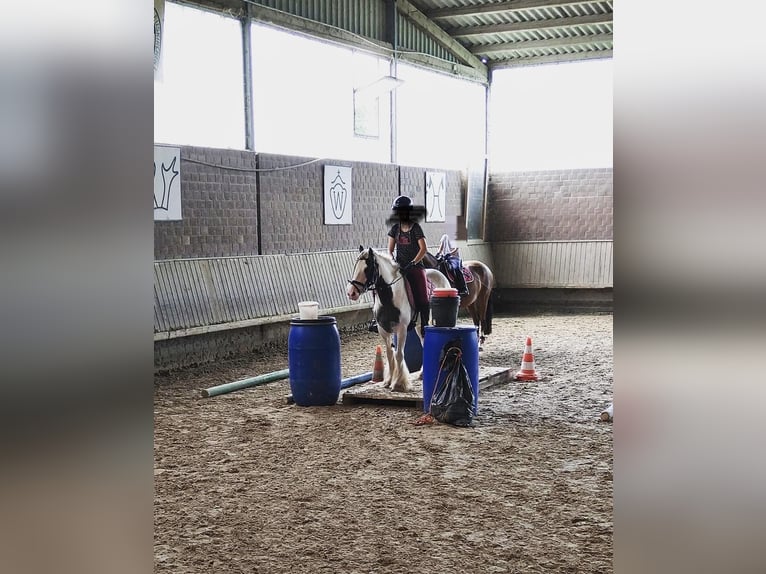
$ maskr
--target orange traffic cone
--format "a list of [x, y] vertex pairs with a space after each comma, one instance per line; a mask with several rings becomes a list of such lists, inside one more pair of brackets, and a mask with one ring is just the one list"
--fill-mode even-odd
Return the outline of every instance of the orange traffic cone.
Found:
[[380, 382], [384, 380], [384, 369], [382, 355], [382, 349], [380, 345], [376, 345], [376, 352], [373, 369], [372, 382]]
[[536, 374], [534, 357], [532, 351], [531, 344], [532, 346], [531, 338], [527, 336], [525, 351], [522, 360], [521, 367], [514, 377], [515, 380], [526, 381], [538, 381], [539, 379], [537, 372]]

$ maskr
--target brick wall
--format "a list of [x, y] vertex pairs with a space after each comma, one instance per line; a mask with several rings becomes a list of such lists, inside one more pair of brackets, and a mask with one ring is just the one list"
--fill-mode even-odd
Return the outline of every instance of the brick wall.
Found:
[[444, 232], [454, 236], [458, 218], [463, 215], [463, 206], [466, 186], [460, 171], [447, 171], [436, 169], [427, 169], [402, 166], [400, 170], [400, 194], [410, 196], [416, 205], [425, 205], [425, 175], [427, 171], [440, 171], [445, 173], [445, 180], [447, 189], [446, 204], [446, 221], [442, 223], [428, 223], [424, 220], [420, 222], [429, 245], [437, 245], [440, 238]]
[[257, 254], [257, 246], [256, 173], [252, 171], [235, 171], [194, 162], [251, 170], [256, 167], [256, 154], [244, 151], [188, 147], [181, 147], [181, 183], [182, 221], [156, 221], [154, 225], [154, 258], [161, 259]]
[[[339, 160], [323, 160], [295, 169], [261, 172], [260, 179], [262, 230], [262, 254], [307, 252], [354, 248], [360, 244], [367, 246], [382, 247], [385, 234], [383, 206], [389, 205], [397, 187], [397, 169], [395, 165], [343, 161]], [[352, 168], [352, 225], [324, 225], [323, 199], [324, 165], [338, 165]], [[307, 162], [312, 158], [259, 154], [261, 169], [273, 169]]]
[[613, 236], [613, 197], [612, 168], [598, 169], [499, 173], [490, 174], [488, 190], [488, 238], [489, 242], [510, 241], [530, 241], [611, 240]]
[[[387, 220], [393, 199], [400, 194], [410, 195], [418, 205], [425, 200], [425, 169], [384, 164], [330, 160], [315, 161], [297, 168], [283, 169], [311, 161], [311, 158], [194, 147], [181, 147], [182, 221], [159, 221], [154, 224], [155, 259], [162, 259], [307, 252], [352, 249], [360, 244], [380, 248], [387, 245]], [[323, 225], [323, 172], [326, 164], [352, 167], [353, 221], [352, 225]], [[460, 171], [445, 171], [447, 187], [447, 221], [443, 223], [422, 223], [429, 244], [436, 245], [442, 233], [454, 231], [457, 219], [461, 215], [465, 186]], [[216, 165], [243, 169], [247, 171], [227, 170]], [[260, 200], [260, 220], [257, 214]]]

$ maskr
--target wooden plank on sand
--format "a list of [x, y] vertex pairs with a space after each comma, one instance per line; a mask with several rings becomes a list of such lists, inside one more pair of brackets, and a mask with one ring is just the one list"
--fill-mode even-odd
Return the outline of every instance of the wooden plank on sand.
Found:
[[[413, 389], [408, 392], [395, 392], [383, 387], [383, 382], [370, 382], [347, 389], [342, 394], [342, 404], [382, 404], [392, 406], [403, 406], [422, 409], [423, 405], [423, 398], [422, 381], [415, 380], [411, 382]], [[480, 367], [479, 378], [479, 388], [480, 392], [494, 386], [510, 381], [512, 377], [512, 369], [500, 367]]]

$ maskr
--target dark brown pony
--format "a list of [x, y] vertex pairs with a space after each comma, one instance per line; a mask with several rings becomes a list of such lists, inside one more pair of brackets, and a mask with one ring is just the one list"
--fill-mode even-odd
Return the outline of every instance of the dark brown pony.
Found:
[[[467, 308], [477, 329], [480, 346], [484, 343], [485, 337], [491, 334], [492, 328], [492, 308], [491, 293], [495, 284], [493, 273], [487, 265], [477, 260], [467, 260], [462, 262], [464, 267], [470, 270], [473, 276], [473, 280], [467, 284], [468, 290], [468, 295], [461, 298], [460, 308]], [[425, 267], [439, 270], [448, 277], [452, 274], [446, 267], [446, 263], [427, 252], [423, 259]]]

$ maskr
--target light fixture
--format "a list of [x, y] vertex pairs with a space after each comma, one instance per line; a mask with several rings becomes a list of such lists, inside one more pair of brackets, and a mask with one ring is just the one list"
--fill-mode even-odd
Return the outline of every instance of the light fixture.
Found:
[[389, 76], [384, 76], [373, 82], [365, 86], [355, 89], [354, 92], [355, 96], [375, 97], [391, 91], [399, 87], [404, 81], [393, 76], [387, 75]]

